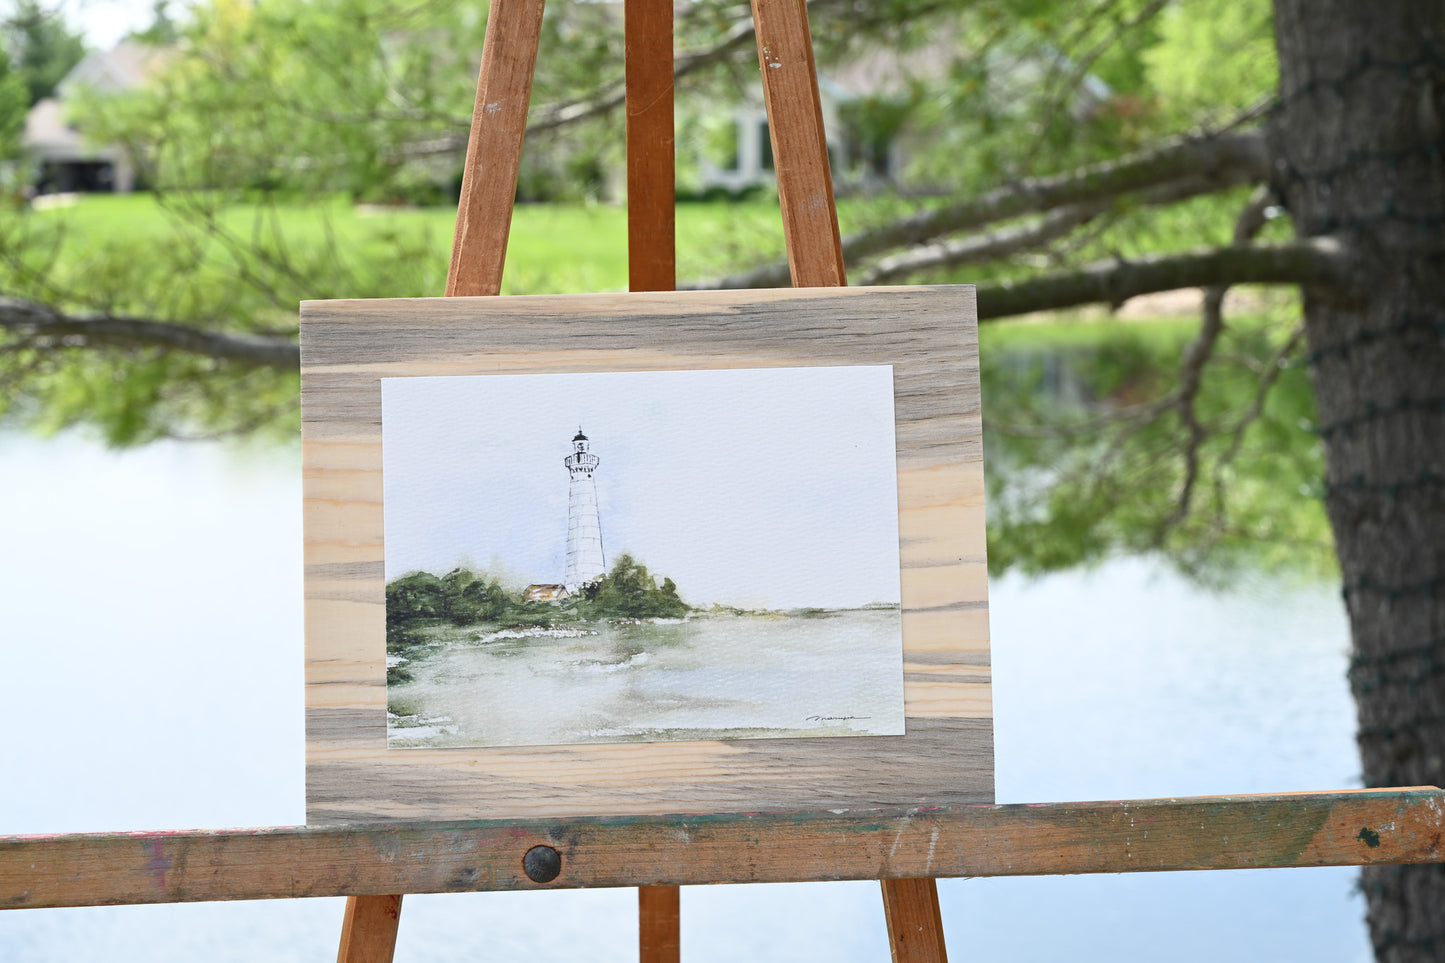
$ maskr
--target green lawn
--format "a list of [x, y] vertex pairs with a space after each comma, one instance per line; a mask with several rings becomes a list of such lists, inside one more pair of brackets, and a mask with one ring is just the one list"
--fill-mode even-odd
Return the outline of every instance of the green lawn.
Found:
[[[384, 274], [400, 249], [407, 260], [425, 267], [401, 272], [391, 292], [398, 296], [440, 295], [448, 261], [456, 213], [454, 208], [396, 209], [353, 205], [340, 197], [319, 203], [283, 202], [227, 206], [200, 218], [204, 199], [158, 202], [149, 194], [84, 196], [74, 205], [34, 211], [20, 219], [31, 236], [27, 256], [82, 275], [119, 253], [154, 252], [182, 236], [194, 238], [194, 247], [204, 249], [195, 266], [224, 270], [236, 267], [224, 254], [226, 244], [205, 227], [212, 215], [216, 227], [242, 245], [261, 239], [303, 264], [318, 261], [317, 251], [334, 250], [345, 263], [372, 264]], [[597, 204], [526, 204], [515, 207], [503, 283], [504, 294], [623, 290], [627, 285], [626, 210], [621, 206]], [[679, 279], [700, 278], [739, 269], [782, 253], [781, 220], [775, 201], [679, 205], [677, 216]], [[366, 285], [368, 297], [385, 290], [385, 282]]]
[[[441, 295], [452, 244], [455, 209], [358, 206], [341, 197], [227, 205], [208, 210], [209, 197], [174, 195], [162, 202], [148, 194], [84, 196], [74, 205], [0, 217], [0, 284], [11, 292], [56, 302], [182, 317], [226, 317], [243, 326], [285, 324], [298, 300], [312, 298]], [[505, 294], [619, 291], [627, 286], [626, 210], [614, 204], [519, 204], [514, 212], [502, 289]], [[743, 202], [684, 203], [677, 207], [678, 281], [703, 280], [782, 258], [781, 216], [775, 198]], [[1193, 247], [1217, 231], [1217, 205], [1200, 205], [1129, 227], [1135, 240], [1169, 241], [1173, 247]], [[903, 212], [913, 202], [872, 198], [841, 200], [838, 213], [844, 235]], [[1078, 329], [1076, 317], [1059, 315], [1060, 323], [1002, 336], [1032, 342], [1099, 338], [1103, 330], [1065, 334], [1061, 328]], [[945, 272], [936, 280], [982, 281], [1001, 272], [1017, 272], [1018, 265], [972, 265]], [[94, 292], [109, 300], [97, 306]]]

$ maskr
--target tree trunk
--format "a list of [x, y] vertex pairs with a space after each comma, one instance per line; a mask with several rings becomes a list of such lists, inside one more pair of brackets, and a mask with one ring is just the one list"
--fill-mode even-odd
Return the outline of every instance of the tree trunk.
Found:
[[[1445, 785], [1445, 0], [1275, 0], [1276, 36], [1281, 68], [1281, 102], [1270, 122], [1271, 179], [1303, 237], [1335, 235], [1354, 250], [1359, 270], [1352, 294], [1306, 289], [1303, 310], [1326, 459], [1326, 503], [1336, 542], [1353, 640], [1350, 680], [1357, 704], [1359, 737], [1366, 786]], [[1445, 871], [1438, 865], [1364, 870], [1370, 932], [1378, 961], [1445, 960]]]

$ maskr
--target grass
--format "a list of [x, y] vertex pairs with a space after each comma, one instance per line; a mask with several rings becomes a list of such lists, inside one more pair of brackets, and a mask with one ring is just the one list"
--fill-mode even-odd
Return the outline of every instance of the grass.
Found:
[[[456, 208], [393, 208], [354, 205], [339, 195], [319, 201], [300, 199], [219, 206], [214, 222], [242, 244], [262, 237], [278, 242], [304, 264], [330, 245], [353, 263], [384, 271], [395, 263], [399, 249], [426, 268], [398, 275], [385, 293], [397, 296], [440, 295], [449, 262]], [[627, 287], [627, 229], [625, 208], [619, 204], [517, 204], [513, 215], [502, 287], [504, 294], [618, 291]], [[175, 196], [163, 204], [147, 193], [124, 195], [86, 195], [73, 205], [35, 211], [19, 219], [32, 229], [25, 257], [81, 272], [107, 247], [121, 246], [128, 256], [139, 250], [153, 251], [199, 224], [195, 214], [214, 200], [203, 196]], [[679, 282], [704, 280], [784, 258], [782, 223], [776, 197], [736, 202], [682, 203], [675, 209]], [[912, 208], [912, 203], [882, 198], [849, 198], [838, 201], [839, 222], [845, 235]], [[212, 269], [232, 270], [213, 237], [201, 241]]]
[[[440, 295], [450, 254], [456, 213], [454, 208], [391, 208], [353, 205], [339, 197], [317, 202], [295, 201], [228, 205], [217, 210], [214, 222], [240, 242], [266, 237], [280, 240], [290, 251], [313, 251], [331, 246], [358, 261], [384, 264], [399, 245], [435, 266], [419, 280], [408, 278], [393, 292], [398, 296]], [[503, 294], [625, 290], [627, 283], [627, 229], [625, 208], [616, 205], [580, 204], [522, 204], [515, 207], [504, 271]], [[87, 264], [101, 248], [119, 244], [130, 251], [153, 250], [196, 225], [193, 213], [203, 205], [179, 199], [163, 205], [149, 194], [88, 195], [72, 205], [31, 212], [22, 219], [54, 240], [31, 253], [63, 267]], [[676, 214], [680, 280], [696, 279], [738, 269], [782, 254], [781, 218], [775, 201], [680, 205]]]
[[[219, 304], [229, 306], [237, 318], [263, 317], [266, 325], [281, 325], [294, 316], [294, 301], [307, 298], [437, 296], [444, 287], [456, 215], [454, 208], [396, 208], [354, 205], [341, 196], [223, 205], [209, 213], [219, 231], [204, 231], [197, 216], [213, 199], [176, 195], [164, 202], [139, 194], [83, 196], [72, 206], [36, 211], [0, 225], [0, 255], [8, 248], [10, 265], [25, 263], [33, 276], [51, 278], [58, 290], [132, 292], [112, 305], [116, 310], [160, 308], [178, 316], [216, 316]], [[616, 204], [520, 204], [514, 210], [502, 286], [503, 294], [560, 293], [625, 290], [627, 283], [627, 210]], [[782, 226], [776, 198], [738, 202], [683, 203], [676, 210], [679, 282], [707, 279], [783, 258]], [[1095, 343], [1112, 337], [1125, 322], [1134, 336], [1176, 342], [1183, 328], [1198, 325], [1196, 312], [1184, 319], [1120, 321], [1102, 310], [1083, 310], [982, 326], [984, 350]], [[1140, 228], [1155, 243], [1184, 248], [1208, 239], [1218, 206], [1185, 205]], [[838, 205], [844, 235], [903, 213], [912, 202], [883, 198], [847, 198]], [[1256, 298], [1229, 313], [1232, 327], [1279, 322], [1284, 314], [1297, 315], [1297, 305]], [[965, 266], [926, 280], [967, 281], [1018, 268], [1001, 265], [988, 269]], [[241, 291], [235, 281], [263, 275], [273, 291]], [[272, 264], [258, 264], [247, 250], [258, 243], [272, 255]], [[26, 286], [6, 277], [10, 289], [23, 293]]]

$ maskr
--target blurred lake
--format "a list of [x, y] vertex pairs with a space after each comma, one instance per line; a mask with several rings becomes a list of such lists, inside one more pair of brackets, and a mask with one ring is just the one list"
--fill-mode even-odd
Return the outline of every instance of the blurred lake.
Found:
[[[6, 615], [0, 648], [7, 734], [0, 749], [0, 834], [293, 824], [304, 821], [300, 485], [299, 451], [170, 442], [116, 454], [72, 434], [49, 440], [0, 433], [0, 603]], [[1335, 585], [1297, 585], [1258, 573], [1219, 593], [1188, 584], [1147, 559], [1122, 559], [1090, 571], [993, 581], [991, 598], [998, 801], [1014, 802], [1347, 788], [1360, 784], [1345, 670], [1348, 631]], [[1132, 959], [1366, 961], [1369, 954], [1352, 868], [940, 881], [946, 935], [956, 958], [1015, 961]], [[300, 961], [334, 958], [343, 903], [339, 899], [0, 912], [0, 960]], [[636, 960], [636, 900], [631, 890], [407, 897], [396, 960]], [[822, 883], [687, 888], [683, 894], [683, 954], [686, 961], [883, 961], [889, 955], [876, 883]]]

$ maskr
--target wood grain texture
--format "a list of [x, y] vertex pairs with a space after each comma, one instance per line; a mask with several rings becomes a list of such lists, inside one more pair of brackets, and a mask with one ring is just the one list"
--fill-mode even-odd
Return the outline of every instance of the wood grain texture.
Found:
[[[294, 897], [708, 883], [1130, 872], [1439, 862], [1445, 833], [1445, 793], [1432, 787], [1338, 793], [822, 812], [616, 817], [603, 819], [434, 822], [215, 831], [0, 837], [0, 908]], [[548, 884], [532, 883], [522, 869], [522, 854], [537, 843], [554, 846], [564, 855], [561, 875]]]
[[629, 288], [633, 291], [667, 291], [676, 287], [674, 97], [673, 68], [673, 6], [671, 0], [624, 0]]
[[[741, 811], [992, 802], [992, 758], [978, 362], [971, 287], [938, 287], [317, 302], [302, 305], [307, 667], [308, 822]], [[907, 731], [905, 736], [466, 749], [390, 750], [386, 749], [380, 377], [415, 375], [661, 370], [861, 364], [894, 365]]]
[[675, 886], [644, 886], [639, 888], [639, 963], [680, 963], [680, 889]]
[[343, 921], [342, 933], [337, 957], [338, 963], [392, 963], [397, 938], [402, 900], [402, 895], [391, 894], [348, 897]]
[[[670, 291], [676, 288], [674, 81], [674, 52], [673, 6], [671, 0], [624, 0], [629, 291]], [[642, 963], [678, 963], [680, 956], [680, 890], [676, 887], [656, 886], [639, 888], [639, 958]]]
[[493, 295], [500, 291], [544, 6], [543, 0], [491, 0], [456, 222], [451, 261], [445, 290], [446, 296]]
[[806, 4], [795, 0], [752, 0], [761, 72], [791, 276], [794, 286], [841, 286], [846, 280]]
[[[762, 76], [791, 276], [794, 286], [836, 287], [847, 283], [831, 179], [830, 165], [810, 33], [806, 3], [780, 3], [775, 0], [752, 0]], [[885, 915], [894, 963], [946, 963], [945, 942], [935, 880], [882, 880]], [[904, 676], [914, 689], [914, 711], [919, 712], [925, 691], [940, 694], [953, 709], [947, 689], [939, 690], [946, 676], [916, 666]], [[965, 685], [988, 685], [978, 674], [968, 674]]]
[[936, 884], [934, 879], [886, 879], [881, 881], [881, 886], [893, 963], [946, 963], [946, 950]]

